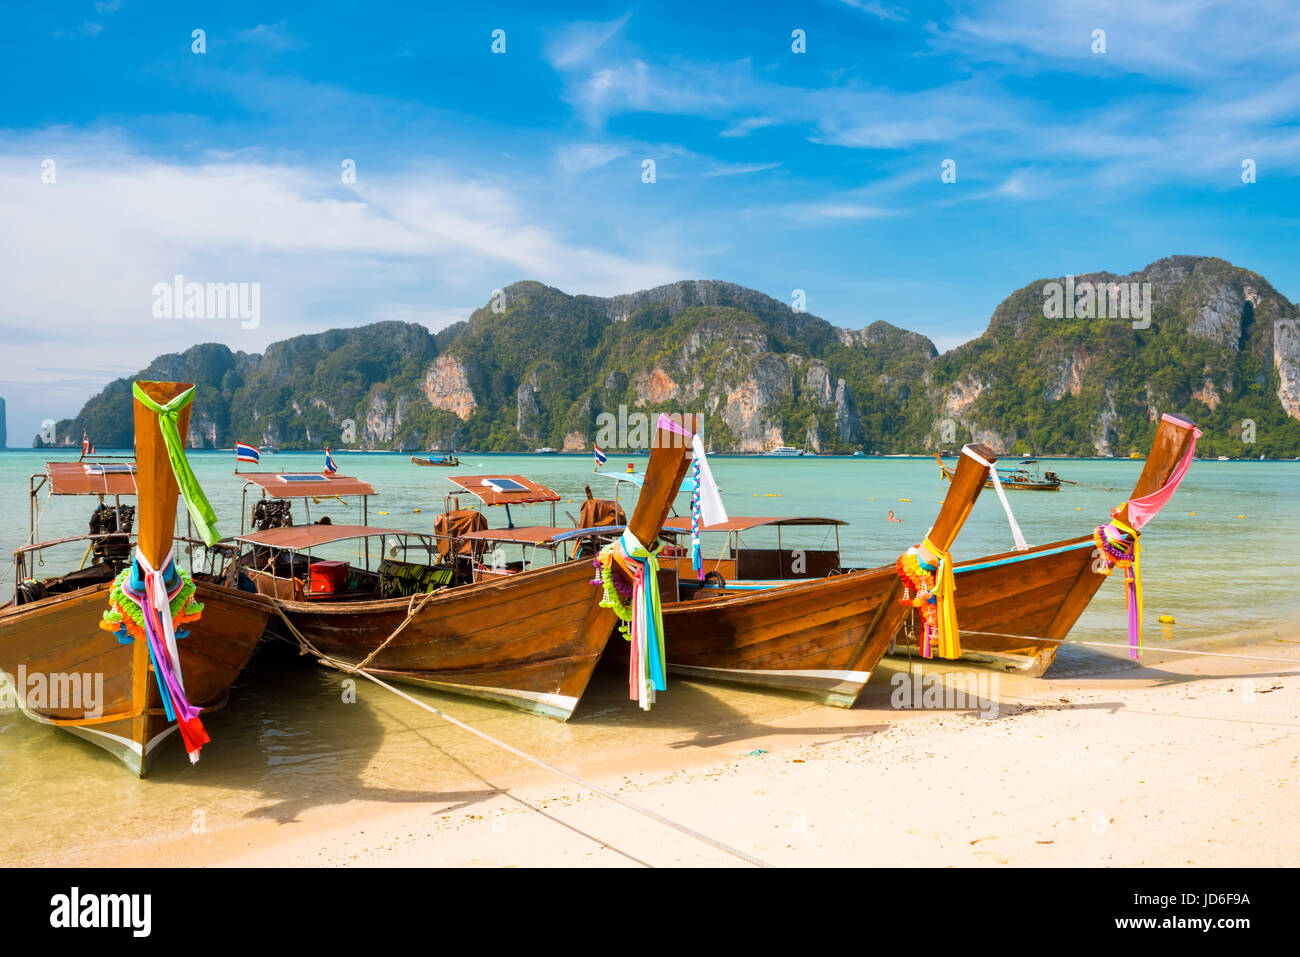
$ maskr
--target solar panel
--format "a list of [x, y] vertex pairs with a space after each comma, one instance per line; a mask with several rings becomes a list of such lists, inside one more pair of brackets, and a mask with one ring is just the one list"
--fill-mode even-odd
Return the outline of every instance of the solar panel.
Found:
[[311, 482], [328, 481], [327, 477], [321, 474], [305, 473], [288, 473], [277, 475], [278, 480], [286, 482]]
[[86, 473], [92, 475], [115, 474], [133, 474], [136, 470], [135, 463], [84, 463], [83, 467]]
[[526, 492], [530, 491], [527, 487], [511, 479], [498, 477], [496, 478], [487, 478], [483, 480], [483, 484], [498, 492]]

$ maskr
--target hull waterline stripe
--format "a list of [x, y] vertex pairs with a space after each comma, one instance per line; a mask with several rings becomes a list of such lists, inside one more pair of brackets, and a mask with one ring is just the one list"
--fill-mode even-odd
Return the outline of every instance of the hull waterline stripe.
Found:
[[1001, 566], [1081, 549], [1094, 547], [1094, 543], [1091, 540], [1070, 545], [1002, 558], [997, 560], [972, 564], [959, 564], [954, 567], [954, 573], [959, 576], [964, 572], [969, 572]]

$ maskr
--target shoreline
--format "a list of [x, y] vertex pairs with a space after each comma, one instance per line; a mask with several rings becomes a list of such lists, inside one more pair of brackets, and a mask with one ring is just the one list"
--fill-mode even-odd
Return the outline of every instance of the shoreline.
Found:
[[[1206, 866], [1291, 864], [1300, 852], [1300, 834], [1282, 828], [1300, 772], [1292, 738], [1300, 724], [1300, 639], [1277, 639], [1232, 653], [1290, 659], [1296, 663], [1148, 652], [1140, 664], [1091, 662], [1085, 673], [1031, 678], [946, 663], [926, 665], [923, 674], [947, 674], [988, 692], [962, 709], [896, 711], [889, 700], [905, 685], [906, 660], [886, 660], [857, 707], [843, 712], [780, 694], [764, 724], [738, 720], [696, 730], [693, 740], [538, 756], [666, 817], [778, 866], [987, 865]], [[735, 858], [519, 759], [479, 776], [472, 757], [452, 758], [463, 771], [456, 780], [440, 773], [436, 790], [402, 802], [361, 796], [276, 816], [251, 811], [238, 823], [194, 833], [100, 839], [87, 846], [21, 856], [9, 864], [105, 866], [302, 866], [748, 866]], [[413, 733], [440, 720], [366, 682], [359, 692], [399, 717]], [[420, 783], [421, 770], [414, 766], [383, 782], [391, 787]], [[454, 740], [490, 747], [460, 730]], [[437, 704], [456, 715], [451, 699]]]

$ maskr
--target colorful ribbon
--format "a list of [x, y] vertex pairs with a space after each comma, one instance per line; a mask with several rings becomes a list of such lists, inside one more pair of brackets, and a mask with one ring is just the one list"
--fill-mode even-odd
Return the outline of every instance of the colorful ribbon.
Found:
[[959, 632], [956, 615], [955, 578], [952, 559], [949, 553], [938, 548], [927, 538], [919, 545], [911, 548], [897, 560], [896, 569], [905, 586], [900, 603], [919, 609], [922, 617], [922, 631], [918, 647], [923, 657], [932, 658], [936, 652], [943, 658], [955, 659], [961, 656]]
[[[602, 573], [606, 593], [600, 604], [613, 609], [629, 624], [622, 629], [630, 643], [629, 658], [629, 696], [644, 710], [649, 710], [655, 699], [655, 692], [666, 690], [666, 657], [660, 595], [657, 578], [658, 568], [657, 555], [661, 547], [648, 548], [637, 539], [630, 529], [626, 529], [619, 539], [602, 549], [598, 559], [604, 567]], [[632, 605], [629, 610], [611, 591], [613, 564], [620, 566], [632, 581]]]
[[[202, 709], [191, 704], [186, 696], [177, 645], [177, 636], [172, 611], [173, 601], [185, 583], [175, 566], [173, 553], [169, 553], [160, 570], [153, 569], [137, 548], [133, 567], [122, 588], [125, 595], [137, 603], [143, 618], [144, 633], [167, 720], [177, 722], [186, 749], [193, 764], [198, 761], [201, 749], [210, 739], [199, 717]], [[196, 614], [186, 620], [195, 620]]]
[[1109, 576], [1116, 567], [1124, 568], [1130, 641], [1130, 659], [1138, 660], [1143, 649], [1143, 610], [1140, 571], [1140, 533], [1134, 527], [1119, 520], [1117, 516], [1122, 507], [1117, 507], [1112, 513], [1112, 521], [1095, 529], [1092, 537], [1103, 558], [1103, 574]]
[[[1117, 566], [1124, 569], [1130, 643], [1130, 659], [1139, 660], [1143, 647], [1143, 606], [1140, 567], [1140, 531], [1173, 497], [1193, 461], [1197, 441], [1202, 435], [1202, 431], [1192, 426], [1192, 438], [1185, 453], [1164, 485], [1147, 495], [1133, 498], [1111, 510], [1111, 522], [1097, 527], [1092, 535], [1103, 560], [1103, 575], [1109, 576]], [[1118, 519], [1127, 506], [1127, 523]], [[1165, 416], [1167, 420], [1180, 424], [1179, 420]]]
[[203, 541], [210, 546], [216, 543], [220, 537], [216, 529], [216, 515], [197, 480], [184, 453], [184, 441], [179, 432], [179, 416], [181, 411], [192, 402], [194, 395], [194, 386], [164, 405], [160, 405], [149, 397], [137, 381], [133, 386], [133, 394], [144, 406], [158, 415], [160, 428], [172, 470], [187, 508]]
[[1130, 499], [1128, 503], [1128, 520], [1133, 529], [1140, 531], [1165, 505], [1172, 498], [1193, 461], [1197, 441], [1202, 435], [1202, 431], [1192, 426], [1193, 435], [1191, 442], [1184, 455], [1166, 483], [1159, 489], [1147, 495]]
[[700, 525], [701, 507], [700, 503], [701, 485], [701, 479], [700, 466], [698, 458], [693, 458], [693, 473], [694, 485], [691, 509], [691, 555], [692, 567], [696, 572], [698, 580], [703, 581], [705, 577], [703, 566], [700, 533]]
[[727, 522], [727, 515], [716, 482], [713, 478], [701, 436], [690, 432], [667, 415], [661, 413], [657, 421], [657, 428], [667, 430], [690, 439], [692, 446], [694, 466], [699, 472], [697, 490], [699, 507], [704, 528]]

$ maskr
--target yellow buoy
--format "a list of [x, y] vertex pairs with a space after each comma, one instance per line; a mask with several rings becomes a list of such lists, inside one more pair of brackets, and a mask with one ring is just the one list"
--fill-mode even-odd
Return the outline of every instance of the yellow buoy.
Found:
[[1160, 615], [1158, 618], [1158, 622], [1164, 624], [1174, 624], [1175, 620], [1173, 616], [1169, 615]]
[[910, 503], [912, 499], [904, 498], [899, 498], [898, 501], [904, 503]]
[[386, 511], [381, 511], [377, 514], [383, 515], [387, 515], [390, 514]]
[[1195, 512], [1189, 512], [1189, 516], [1195, 516], [1198, 514]]
[[420, 508], [415, 508], [413, 511], [414, 514], [418, 514], [422, 511], [421, 510]]
[[1244, 519], [1246, 515], [1242, 514], [1237, 516], [1238, 519]]

